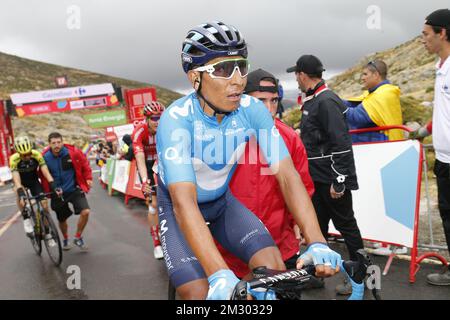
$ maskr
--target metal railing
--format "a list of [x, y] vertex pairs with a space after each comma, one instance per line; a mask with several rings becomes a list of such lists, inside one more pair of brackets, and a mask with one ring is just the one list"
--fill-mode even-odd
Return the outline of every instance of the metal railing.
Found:
[[429, 189], [428, 170], [428, 164], [426, 154], [427, 150], [433, 150], [433, 144], [424, 144], [422, 145], [424, 153], [423, 162], [423, 166], [424, 170], [423, 170], [425, 186], [425, 194], [427, 206], [427, 211], [429, 228], [430, 242], [429, 244], [419, 244], [418, 246], [422, 248], [444, 250], [448, 250], [447, 246], [436, 245], [434, 239], [433, 224], [432, 217], [432, 213], [430, 199]]

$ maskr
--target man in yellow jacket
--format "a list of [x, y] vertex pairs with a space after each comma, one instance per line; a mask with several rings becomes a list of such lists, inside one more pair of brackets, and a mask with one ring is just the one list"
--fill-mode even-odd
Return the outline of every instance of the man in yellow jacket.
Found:
[[[350, 129], [355, 129], [396, 125], [402, 125], [403, 123], [400, 99], [400, 88], [391, 84], [387, 79], [387, 64], [381, 60], [375, 60], [370, 62], [364, 67], [361, 78], [362, 84], [366, 90], [361, 96], [347, 99], [343, 101], [349, 108], [346, 113], [346, 116]], [[363, 142], [393, 140], [399, 140], [404, 139], [402, 131], [398, 129], [391, 129], [393, 130], [379, 131], [352, 135], [353, 142]]]
[[[365, 90], [361, 96], [344, 100], [344, 102], [349, 108], [346, 113], [346, 117], [350, 129], [355, 129], [386, 126], [403, 124], [402, 113], [400, 101], [400, 88], [391, 84], [387, 79], [387, 73], [388, 69], [386, 63], [381, 60], [370, 61], [364, 68], [361, 77], [362, 84]], [[392, 129], [390, 130], [378, 131], [356, 134], [352, 134], [353, 143], [393, 140], [400, 140], [405, 139], [402, 130]], [[389, 255], [393, 252], [386, 243], [378, 244], [378, 248], [372, 253], [380, 255]], [[395, 250], [396, 254], [403, 254], [407, 252], [407, 247], [402, 247]]]

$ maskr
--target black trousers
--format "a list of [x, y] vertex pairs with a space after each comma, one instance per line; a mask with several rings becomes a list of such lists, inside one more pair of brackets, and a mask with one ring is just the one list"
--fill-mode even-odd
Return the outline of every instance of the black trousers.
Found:
[[316, 211], [320, 227], [323, 235], [327, 239], [329, 221], [331, 220], [336, 228], [341, 234], [344, 239], [349, 252], [349, 256], [351, 260], [356, 261], [357, 259], [356, 251], [364, 247], [362, 237], [355, 218], [352, 206], [352, 195], [350, 190], [346, 190], [343, 196], [338, 199], [332, 199], [330, 195], [330, 185], [316, 182], [314, 182], [315, 188], [315, 192], [312, 198], [312, 201]]
[[450, 164], [444, 163], [436, 159], [434, 167], [434, 172], [437, 178], [438, 199], [438, 203], [440, 214], [442, 219], [443, 227], [444, 231], [449, 252], [450, 252]]

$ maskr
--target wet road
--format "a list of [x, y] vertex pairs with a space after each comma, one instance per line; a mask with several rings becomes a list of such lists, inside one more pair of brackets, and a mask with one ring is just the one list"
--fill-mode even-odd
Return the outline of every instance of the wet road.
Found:
[[[0, 299], [167, 299], [167, 277], [164, 262], [154, 260], [146, 220], [146, 208], [141, 202], [131, 201], [129, 206], [125, 206], [121, 196], [109, 197], [100, 185], [96, 184], [88, 196], [91, 212], [90, 219], [84, 233], [85, 240], [89, 247], [89, 252], [81, 252], [77, 247], [65, 252], [60, 268], [55, 267], [48, 257], [44, 247], [41, 257], [37, 256], [24, 232], [21, 216], [0, 235]], [[1, 187], [0, 192], [0, 230], [5, 226], [5, 222], [17, 212], [14, 201], [14, 195], [10, 187]], [[81, 289], [68, 290], [67, 280], [73, 284], [73, 270], [67, 273], [69, 265], [80, 267]], [[73, 237], [78, 218], [72, 216], [69, 220], [69, 235]]]
[[[88, 197], [92, 213], [83, 237], [90, 248], [88, 252], [82, 252], [75, 248], [64, 253], [63, 263], [59, 268], [55, 267], [49, 259], [44, 247], [41, 258], [35, 254], [28, 239], [24, 234], [22, 220], [20, 216], [11, 224], [11, 219], [17, 212], [13, 193], [10, 186], [0, 187], [0, 299], [167, 299], [167, 288], [168, 280], [164, 263], [153, 259], [151, 242], [146, 221], [146, 208], [141, 201], [131, 200], [128, 206], [124, 206], [123, 197], [119, 196], [110, 197], [96, 182]], [[450, 287], [433, 287], [426, 284], [426, 273], [440, 271], [440, 266], [423, 264], [414, 286], [408, 283], [409, 261], [394, 260], [388, 275], [382, 277], [382, 294], [384, 299], [425, 299], [429, 300], [450, 299]], [[326, 280], [326, 288], [310, 290], [304, 293], [304, 299], [337, 299], [333, 289], [342, 280], [341, 276]], [[80, 267], [81, 281], [81, 289], [69, 289], [66, 282], [71, 279], [70, 265]], [[69, 220], [70, 236], [74, 235], [77, 218], [72, 216]], [[387, 257], [375, 257], [375, 263], [384, 268]], [[333, 244], [334, 248], [341, 252], [345, 251], [343, 244]], [[366, 297], [371, 298], [367, 290]]]

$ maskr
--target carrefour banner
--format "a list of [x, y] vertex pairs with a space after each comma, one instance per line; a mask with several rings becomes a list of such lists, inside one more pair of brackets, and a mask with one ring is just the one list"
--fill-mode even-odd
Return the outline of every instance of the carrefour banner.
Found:
[[[420, 156], [421, 148], [420, 142], [413, 140], [357, 145], [353, 146], [359, 190], [353, 192], [353, 207], [359, 228], [364, 239], [381, 241], [406, 246], [411, 248], [413, 244], [416, 204], [418, 193], [418, 183], [421, 175], [419, 171], [421, 158]], [[338, 233], [331, 222], [330, 227], [330, 233]]]
[[111, 95], [115, 93], [113, 86], [109, 83], [104, 84], [90, 85], [84, 86], [74, 87], [55, 89], [50, 90], [36, 91], [21, 93], [15, 93], [10, 95], [12, 101], [14, 105], [19, 105], [49, 101], [70, 99], [94, 96]]

